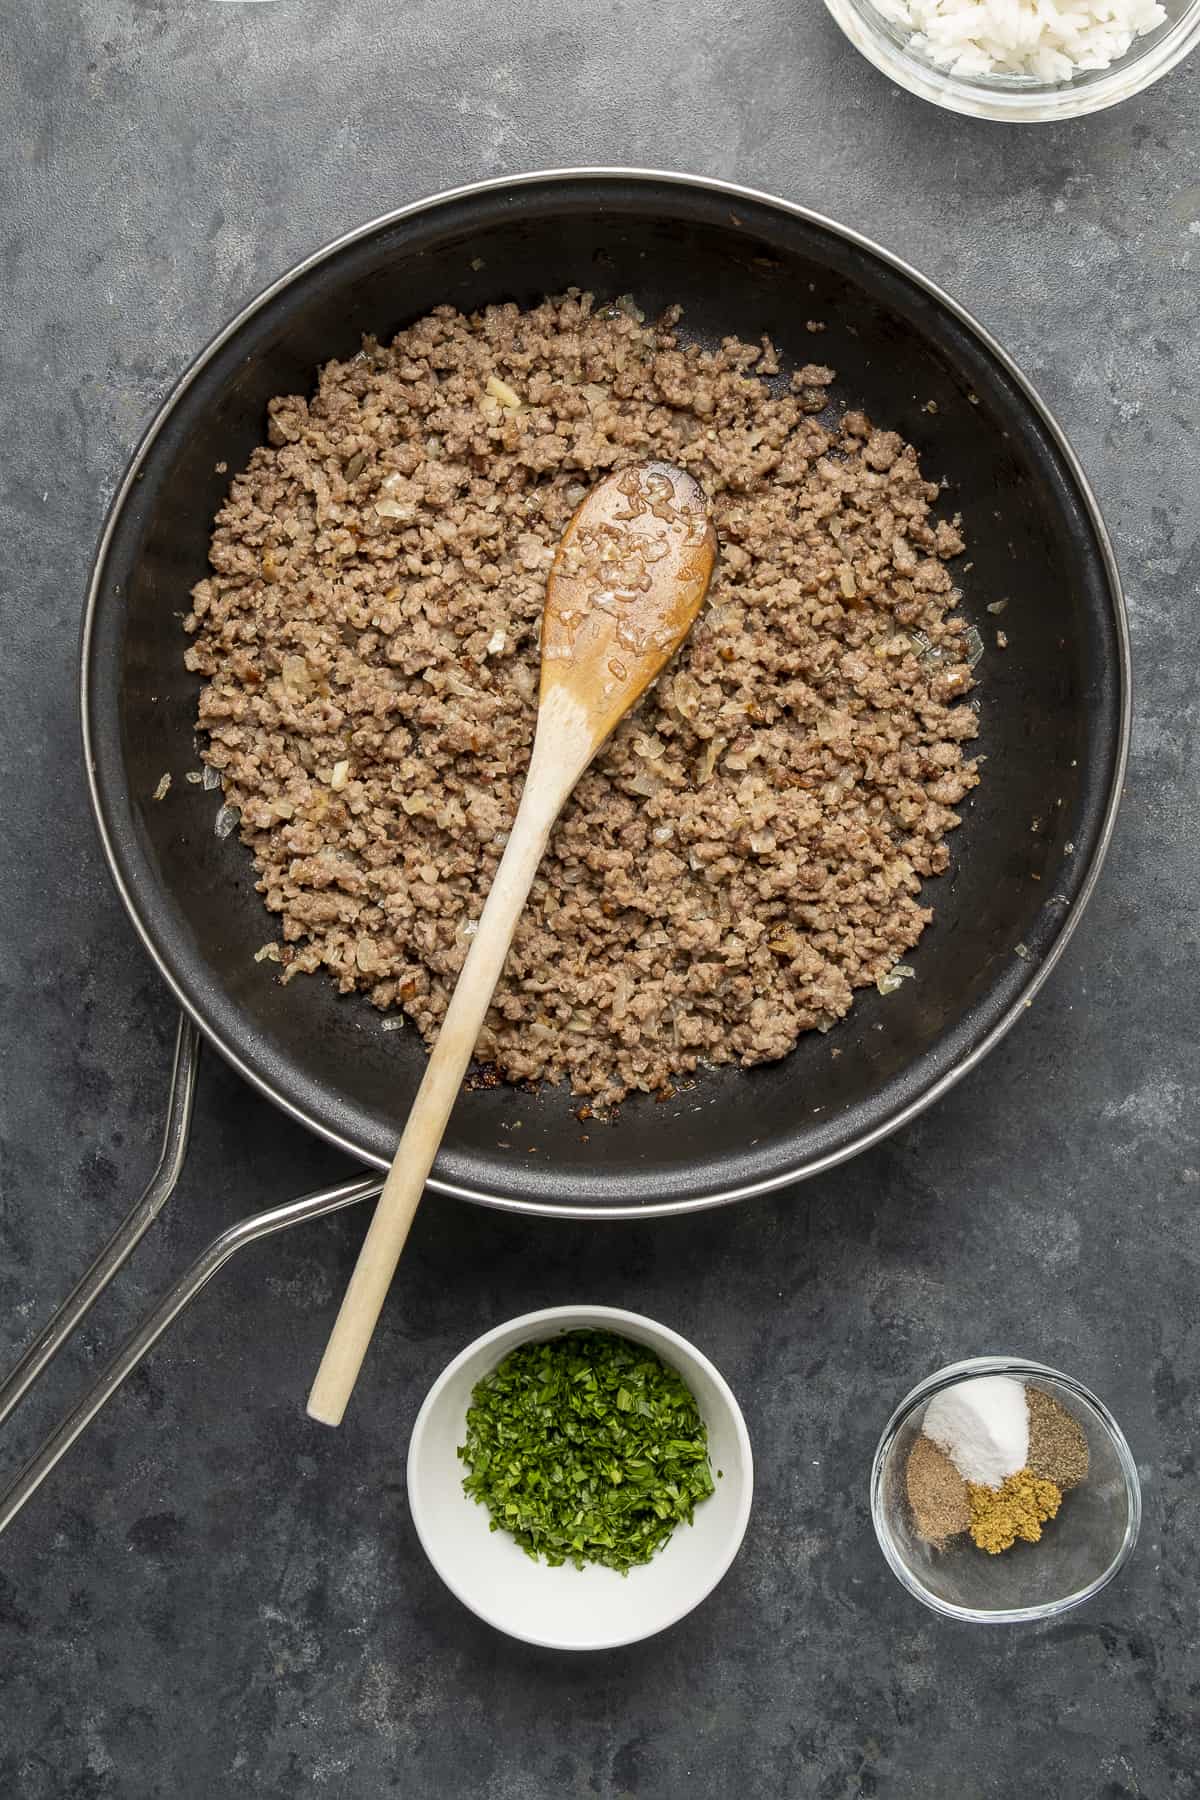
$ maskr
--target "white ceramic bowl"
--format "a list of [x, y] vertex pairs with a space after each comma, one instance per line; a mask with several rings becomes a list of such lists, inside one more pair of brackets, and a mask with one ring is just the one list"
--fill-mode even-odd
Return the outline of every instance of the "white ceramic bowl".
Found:
[[[526, 1314], [483, 1334], [454, 1359], [430, 1389], [412, 1429], [407, 1468], [409, 1505], [418, 1536], [436, 1571], [459, 1600], [494, 1627], [534, 1645], [566, 1650], [601, 1650], [636, 1642], [671, 1626], [698, 1605], [719, 1583], [741, 1546], [750, 1511], [753, 1481], [752, 1453], [743, 1415], [727, 1383], [709, 1360], [682, 1336], [644, 1316], [604, 1306], [563, 1306]], [[646, 1345], [682, 1375], [695, 1398], [707, 1429], [713, 1474], [723, 1471], [712, 1496], [696, 1507], [693, 1525], [679, 1525], [665, 1548], [649, 1563], [622, 1575], [598, 1565], [553, 1567], [530, 1559], [505, 1531], [491, 1532], [489, 1512], [462, 1491], [465, 1466], [456, 1453], [465, 1436], [467, 1408], [474, 1385], [518, 1344], [587, 1328], [607, 1331]]]

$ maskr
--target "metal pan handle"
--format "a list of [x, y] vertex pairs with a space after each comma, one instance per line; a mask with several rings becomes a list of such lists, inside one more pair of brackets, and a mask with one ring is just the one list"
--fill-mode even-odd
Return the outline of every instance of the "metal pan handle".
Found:
[[[241, 1220], [216, 1237], [138, 1325], [84, 1396], [0, 1494], [0, 1534], [4, 1530], [140, 1361], [219, 1269], [243, 1247], [269, 1235], [377, 1195], [384, 1178], [380, 1174], [347, 1181]], [[72, 1291], [0, 1385], [0, 1426], [74, 1333], [174, 1192], [183, 1168], [190, 1130], [200, 1042], [195, 1026], [181, 1014], [177, 1034], [163, 1147], [157, 1167], [142, 1195]]]

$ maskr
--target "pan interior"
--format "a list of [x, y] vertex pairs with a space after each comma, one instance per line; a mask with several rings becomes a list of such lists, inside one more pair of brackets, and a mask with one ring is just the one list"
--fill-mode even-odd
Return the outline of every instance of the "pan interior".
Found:
[[[85, 676], [89, 740], [103, 825], [127, 899], [151, 947], [209, 1036], [276, 1098], [369, 1160], [387, 1160], [424, 1064], [412, 1030], [385, 1031], [366, 999], [340, 997], [324, 975], [281, 987], [253, 952], [273, 934], [244, 847], [213, 832], [220, 795], [190, 784], [198, 681], [184, 670], [181, 616], [205, 567], [210, 522], [234, 471], [263, 437], [269, 397], [312, 388], [318, 364], [354, 352], [364, 331], [385, 337], [443, 301], [468, 310], [501, 299], [527, 304], [575, 285], [607, 298], [629, 292], [648, 313], [680, 301], [686, 330], [702, 339], [769, 334], [791, 364], [820, 359], [837, 369], [836, 403], [859, 407], [918, 446], [926, 474], [946, 481], [944, 512], [963, 514], [971, 569], [955, 574], [988, 648], [979, 671], [984, 775], [951, 842], [952, 871], [925, 887], [936, 918], [910, 959], [917, 976], [889, 997], [862, 991], [849, 1018], [829, 1035], [808, 1034], [785, 1061], [755, 1070], [708, 1072], [667, 1101], [631, 1098], [613, 1125], [581, 1124], [566, 1090], [487, 1089], [462, 1096], [436, 1169], [437, 1182], [532, 1209], [690, 1202], [806, 1169], [875, 1133], [928, 1093], [999, 1026], [1053, 948], [1096, 860], [1120, 760], [1123, 698], [1118, 595], [1086, 496], [1027, 393], [975, 331], [910, 275], [823, 223], [748, 197], [652, 179], [577, 177], [474, 192], [381, 224], [313, 262], [246, 316], [200, 364], [144, 448], [97, 573]], [[1008, 649], [999, 651], [989, 603], [1003, 599]], [[173, 774], [168, 796], [152, 799], [163, 773]]]

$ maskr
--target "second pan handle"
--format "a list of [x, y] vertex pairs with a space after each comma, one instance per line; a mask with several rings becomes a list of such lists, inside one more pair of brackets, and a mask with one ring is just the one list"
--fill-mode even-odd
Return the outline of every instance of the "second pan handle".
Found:
[[[2, 1533], [123, 1382], [184, 1309], [228, 1260], [245, 1246], [292, 1226], [378, 1195], [384, 1177], [378, 1173], [346, 1181], [241, 1220], [217, 1236], [136, 1327], [85, 1395], [0, 1493], [0, 1529]], [[200, 1040], [193, 1024], [181, 1014], [177, 1034], [166, 1129], [159, 1163], [147, 1188], [79, 1282], [0, 1385], [0, 1424], [12, 1411], [67, 1342], [171, 1196], [182, 1170], [189, 1136]]]
[[190, 1133], [200, 1044], [195, 1025], [181, 1012], [177, 1028], [166, 1124], [159, 1162], [145, 1190], [76, 1285], [0, 1385], [0, 1426], [68, 1341], [144, 1235], [175, 1190], [184, 1164]]

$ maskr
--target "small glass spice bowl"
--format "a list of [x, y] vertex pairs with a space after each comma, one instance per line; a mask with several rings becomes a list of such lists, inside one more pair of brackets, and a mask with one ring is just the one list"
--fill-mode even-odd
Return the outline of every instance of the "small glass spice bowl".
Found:
[[[871, 1475], [871, 1513], [881, 1550], [895, 1575], [914, 1596], [931, 1609], [950, 1618], [989, 1624], [1036, 1621], [1055, 1617], [1093, 1597], [1119, 1573], [1135, 1547], [1141, 1520], [1141, 1497], [1136, 1465], [1118, 1424], [1100, 1400], [1070, 1376], [1041, 1364], [995, 1355], [967, 1360], [942, 1368], [915, 1387], [891, 1416], [877, 1448]], [[987, 1554], [963, 1534], [939, 1548], [918, 1537], [906, 1489], [906, 1467], [912, 1446], [921, 1433], [927, 1405], [936, 1394], [979, 1377], [1002, 1375], [1044, 1390], [1072, 1414], [1087, 1436], [1090, 1468], [1085, 1482], [1065, 1493], [1057, 1518], [1044, 1524], [1038, 1544], [1019, 1543], [1001, 1554]]]
[[826, 7], [849, 41], [886, 76], [916, 96], [944, 108], [973, 117], [1008, 123], [1054, 123], [1100, 111], [1138, 94], [1169, 72], [1200, 43], [1200, 0], [1163, 0], [1167, 20], [1152, 32], [1135, 39], [1124, 56], [1105, 70], [1079, 70], [1069, 82], [1050, 83], [1033, 76], [1012, 74], [967, 77], [938, 66], [912, 43], [910, 35], [887, 19], [870, 0], [825, 0]]

